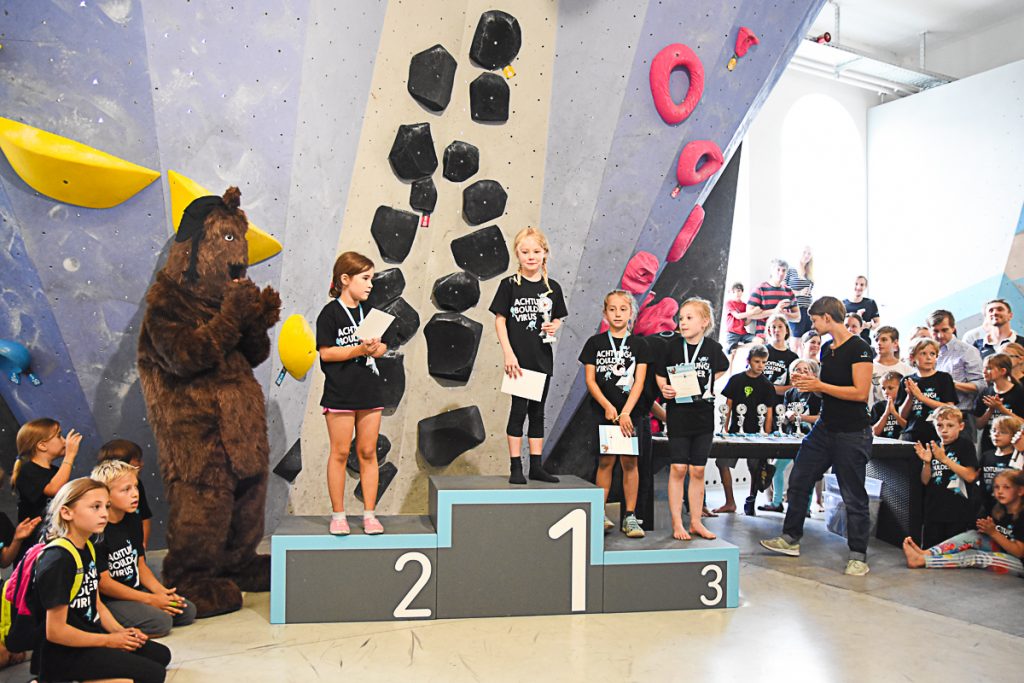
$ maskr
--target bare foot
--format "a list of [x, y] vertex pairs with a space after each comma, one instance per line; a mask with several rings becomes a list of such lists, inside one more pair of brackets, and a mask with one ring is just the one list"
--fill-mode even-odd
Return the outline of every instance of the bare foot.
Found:
[[711, 511], [705, 506], [703, 506], [702, 511], [702, 517], [709, 518], [714, 518], [718, 516], [718, 515]]
[[686, 531], [684, 527], [673, 524], [673, 537], [674, 539], [686, 541], [691, 540], [690, 534]]
[[691, 533], [702, 538], [711, 540], [717, 538], [717, 536], [709, 530], [701, 523], [698, 521], [691, 521]]
[[920, 568], [925, 566], [925, 553], [909, 536], [903, 540], [903, 548], [906, 558], [906, 563], [909, 568]]
[[735, 503], [731, 504], [727, 504], [719, 507], [713, 510], [714, 513], [735, 513], [737, 509]]

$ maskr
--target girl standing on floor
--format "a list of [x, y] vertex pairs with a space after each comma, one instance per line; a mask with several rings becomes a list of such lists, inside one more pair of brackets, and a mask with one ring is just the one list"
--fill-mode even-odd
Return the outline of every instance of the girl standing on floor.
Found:
[[[705, 485], [705, 468], [710, 452], [715, 429], [714, 384], [729, 368], [729, 360], [718, 342], [707, 335], [713, 320], [710, 302], [699, 298], [690, 298], [683, 302], [679, 311], [679, 331], [667, 342], [664, 360], [657, 369], [656, 380], [666, 401], [670, 460], [671, 464], [668, 493], [674, 539], [690, 540], [692, 534], [709, 539], [717, 537], [701, 523]], [[682, 518], [684, 483], [688, 473], [690, 482], [687, 494], [690, 513], [690, 532], [686, 530]], [[688, 388], [678, 390], [672, 385]]]
[[923, 551], [909, 536], [904, 541], [903, 546], [908, 568], [983, 568], [1002, 574], [1011, 573], [1024, 578], [1024, 567], [1021, 560], [1024, 556], [1024, 474], [1015, 470], [1003, 470], [995, 476], [993, 492], [996, 502], [991, 515], [977, 520], [976, 529], [961, 533]]
[[[604, 317], [609, 326], [607, 332], [594, 335], [585, 344], [578, 360], [585, 365], [586, 382], [598, 424], [617, 425], [625, 437], [634, 437], [641, 421], [650, 419], [648, 414], [640, 414], [637, 406], [642, 397], [647, 371], [646, 347], [628, 330], [634, 315], [634, 299], [627, 291], [615, 290], [606, 295], [604, 302]], [[639, 484], [637, 456], [605, 454], [598, 449], [597, 455], [599, 459], [595, 483], [602, 488], [607, 503], [616, 457], [621, 464], [625, 512], [622, 518], [621, 530], [629, 538], [643, 538], [645, 533], [635, 515]], [[606, 533], [615, 525], [605, 516], [604, 526]]]
[[167, 647], [152, 641], [138, 629], [125, 629], [115, 619], [100, 599], [95, 551], [89, 536], [102, 533], [107, 523], [108, 492], [104, 484], [88, 478], [80, 478], [64, 484], [51, 501], [45, 537], [49, 543], [37, 560], [34, 570], [34, 591], [45, 614], [45, 632], [39, 647], [33, 651], [32, 673], [47, 681], [68, 680], [128, 679], [145, 683], [158, 683], [164, 681], [171, 654]]
[[388, 350], [380, 338], [357, 339], [356, 330], [371, 308], [364, 304], [373, 288], [374, 263], [359, 253], [349, 251], [341, 254], [335, 261], [329, 294], [333, 300], [320, 311], [316, 326], [316, 342], [325, 379], [321, 404], [326, 420], [330, 443], [330, 451], [327, 468], [327, 481], [332, 510], [329, 532], [334, 535], [348, 535], [350, 530], [344, 507], [346, 466], [354, 432], [364, 504], [363, 522], [364, 534], [382, 534], [384, 530], [375, 513], [378, 483], [376, 448], [383, 407], [383, 384], [374, 361]]
[[529, 424], [527, 433], [530, 458], [529, 479], [547, 482], [558, 482], [557, 478], [544, 470], [541, 463], [544, 431], [544, 407], [553, 367], [552, 344], [567, 312], [560, 284], [548, 277], [549, 242], [543, 232], [533, 226], [520, 230], [514, 240], [514, 250], [519, 266], [515, 274], [501, 280], [489, 309], [495, 316], [496, 333], [503, 352], [504, 373], [513, 378], [521, 377], [523, 368], [547, 375], [541, 401], [535, 401], [513, 395], [506, 431], [510, 456], [510, 484], [526, 484], [521, 459], [523, 426], [528, 416]]
[[766, 321], [766, 330], [768, 337], [768, 356], [763, 375], [774, 387], [776, 394], [776, 406], [781, 405], [786, 392], [792, 388], [790, 368], [795, 361], [799, 360], [799, 356], [789, 349], [788, 342], [790, 335], [790, 326], [785, 317], [780, 315], [773, 315]]

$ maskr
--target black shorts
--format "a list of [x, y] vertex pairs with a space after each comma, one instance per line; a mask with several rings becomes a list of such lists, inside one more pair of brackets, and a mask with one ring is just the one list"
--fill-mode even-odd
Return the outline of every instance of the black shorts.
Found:
[[668, 441], [669, 447], [669, 456], [671, 464], [690, 465], [702, 467], [706, 465], [711, 449], [714, 434], [709, 432], [699, 434], [680, 436], [669, 435]]
[[726, 332], [726, 339], [727, 343], [726, 352], [731, 353], [738, 345], [750, 343], [754, 341], [754, 335], [750, 333], [739, 334], [731, 332]]

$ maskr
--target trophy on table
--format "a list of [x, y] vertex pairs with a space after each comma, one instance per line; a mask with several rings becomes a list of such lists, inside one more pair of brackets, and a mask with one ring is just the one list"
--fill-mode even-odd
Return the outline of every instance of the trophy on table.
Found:
[[719, 405], [718, 410], [720, 417], [720, 434], [726, 434], [728, 431], [728, 418], [729, 408], [726, 402]]
[[765, 434], [765, 426], [767, 418], [768, 406], [764, 404], [758, 404], [756, 410], [758, 417], [758, 434]]
[[806, 403], [800, 400], [799, 402], [795, 403], [793, 408], [794, 418], [794, 434], [798, 436], [802, 435], [804, 426], [802, 419], [802, 416], [808, 412], [808, 407]]
[[747, 407], [742, 404], [736, 406], [737, 421], [738, 429], [738, 433], [743, 434], [745, 426], [745, 416], [747, 412]]
[[[538, 309], [541, 314], [544, 323], [551, 323], [551, 313], [553, 309], [553, 303], [551, 299], [546, 296], [540, 296], [537, 301]], [[542, 330], [540, 334], [542, 338], [543, 343], [551, 344], [556, 342], [555, 336]]]

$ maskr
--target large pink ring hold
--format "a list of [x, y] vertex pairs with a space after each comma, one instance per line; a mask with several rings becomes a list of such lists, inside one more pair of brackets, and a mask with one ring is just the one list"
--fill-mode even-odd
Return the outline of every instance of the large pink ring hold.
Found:
[[[678, 124], [687, 118], [696, 107], [703, 94], [705, 76], [702, 63], [695, 53], [685, 45], [678, 43], [665, 46], [652, 61], [649, 74], [651, 91], [655, 107], [663, 120], [670, 125]], [[670, 91], [670, 73], [679, 66], [687, 69], [689, 80], [688, 92], [682, 102], [678, 104], [673, 101]]]
[[681, 187], [696, 185], [705, 181], [720, 170], [724, 163], [724, 157], [717, 144], [709, 140], [698, 140], [687, 143], [680, 154], [677, 167], [677, 177], [678, 185], [672, 194], [673, 197], [677, 196]]
[[676, 262], [685, 254], [702, 226], [705, 216], [705, 212], [700, 204], [694, 206], [677, 236], [675, 239], [667, 257], [667, 262]]

